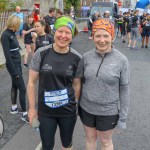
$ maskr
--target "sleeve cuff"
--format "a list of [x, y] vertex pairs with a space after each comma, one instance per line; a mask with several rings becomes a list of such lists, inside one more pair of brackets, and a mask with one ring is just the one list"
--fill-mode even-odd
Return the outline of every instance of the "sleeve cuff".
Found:
[[118, 119], [117, 128], [122, 129], [126, 129], [126, 121], [123, 121], [119, 120]]

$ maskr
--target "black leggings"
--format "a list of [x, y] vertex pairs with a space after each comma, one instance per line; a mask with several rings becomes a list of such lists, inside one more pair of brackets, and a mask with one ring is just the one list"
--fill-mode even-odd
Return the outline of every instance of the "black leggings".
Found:
[[59, 126], [60, 134], [62, 145], [62, 146], [66, 148], [70, 148], [72, 145], [72, 138], [75, 125], [77, 117], [78, 116], [62, 117], [51, 117], [39, 116], [40, 128], [40, 133], [42, 144], [42, 150], [53, 150], [54, 145], [55, 141], [55, 135], [57, 127], [57, 125]]
[[118, 22], [118, 26], [117, 35], [117, 37], [120, 30], [121, 33], [121, 37], [123, 35], [123, 31], [122, 27], [123, 29], [123, 24], [119, 24]]
[[17, 78], [11, 77], [12, 81], [11, 96], [12, 104], [16, 104], [17, 102], [17, 93], [19, 89], [19, 99], [21, 108], [24, 113], [26, 110], [26, 95], [25, 97], [26, 93], [26, 89], [22, 74], [22, 68], [20, 67], [16, 67], [17, 72], [19, 76], [19, 78]]

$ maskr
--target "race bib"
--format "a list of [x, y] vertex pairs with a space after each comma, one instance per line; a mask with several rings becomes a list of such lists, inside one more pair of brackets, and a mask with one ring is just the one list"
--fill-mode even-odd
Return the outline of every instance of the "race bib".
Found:
[[55, 24], [49, 26], [51, 27], [49, 28], [53, 29], [54, 25]]
[[69, 101], [67, 89], [63, 89], [63, 90], [50, 91], [46, 91], [44, 94], [44, 101], [47, 106], [51, 108], [57, 108], [62, 106], [68, 104]]

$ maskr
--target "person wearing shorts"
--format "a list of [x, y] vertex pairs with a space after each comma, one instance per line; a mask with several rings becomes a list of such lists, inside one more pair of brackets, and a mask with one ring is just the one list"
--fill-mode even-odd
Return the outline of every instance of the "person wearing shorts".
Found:
[[92, 30], [93, 39], [95, 44], [95, 48], [85, 53], [79, 63], [78, 72], [83, 78], [82, 92], [81, 97], [79, 103], [79, 115], [81, 119], [85, 131], [86, 139], [86, 150], [97, 150], [97, 140], [100, 139], [100, 145], [102, 150], [106, 149], [109, 150], [113, 150], [114, 148], [112, 141], [113, 132], [116, 127], [119, 129], [126, 129], [126, 123], [128, 111], [129, 101], [129, 64], [127, 58], [121, 53], [113, 47], [112, 43], [114, 39], [114, 25], [108, 20], [103, 18], [94, 22]]
[[[132, 17], [131, 32], [131, 39], [129, 41], [128, 48], [131, 48], [136, 50], [138, 49], [134, 46], [136, 46], [136, 42], [139, 35], [139, 27], [138, 29], [139, 19], [138, 18], [139, 10], [135, 10], [134, 12], [134, 16]], [[133, 44], [131, 43], [133, 42]], [[132, 44], [132, 47], [131, 45]]]
[[28, 58], [31, 53], [31, 44], [32, 38], [31, 34], [35, 31], [35, 27], [34, 29], [33, 24], [34, 22], [33, 21], [34, 19], [32, 14], [29, 14], [28, 17], [27, 23], [26, 21], [23, 25], [23, 31], [22, 32], [24, 36], [24, 42], [26, 50], [24, 57], [24, 63], [23, 67], [26, 68], [28, 68], [29, 70], [28, 59]]
[[141, 32], [142, 40], [142, 44], [141, 48], [144, 48], [145, 38], [146, 40], [145, 48], [150, 48], [148, 47], [150, 32], [150, 16], [146, 16], [148, 17], [144, 18], [141, 24], [143, 28], [142, 29], [142, 34]]
[[[62, 16], [55, 21], [54, 28], [54, 34], [55, 44], [47, 45], [36, 50], [36, 51], [33, 57], [30, 65], [28, 86], [27, 91], [28, 89], [29, 107], [29, 120], [31, 125], [33, 120], [33, 119], [38, 117], [40, 124], [39, 128], [40, 130], [40, 135], [42, 143], [42, 150], [53, 150], [55, 142], [55, 135], [57, 127], [59, 127], [60, 135], [62, 146], [61, 150], [73, 150], [73, 145], [72, 141], [73, 133], [77, 117], [76, 114], [76, 108], [77, 100], [79, 99], [81, 86], [80, 74], [77, 74], [78, 63], [81, 59], [80, 54], [76, 51], [69, 47], [69, 43], [71, 42], [73, 37], [76, 35], [77, 31], [76, 26], [74, 22], [70, 17]], [[38, 115], [35, 108], [35, 92], [36, 84], [38, 77], [39, 79], [38, 102]]]

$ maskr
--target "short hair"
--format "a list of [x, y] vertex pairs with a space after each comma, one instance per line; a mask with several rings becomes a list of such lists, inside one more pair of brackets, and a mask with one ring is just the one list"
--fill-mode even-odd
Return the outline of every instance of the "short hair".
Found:
[[59, 9], [57, 9], [56, 13], [62, 15], [63, 15], [63, 12]]
[[18, 16], [14, 15], [12, 15], [8, 18], [7, 23], [7, 28], [12, 29], [14, 29], [16, 32], [20, 27], [21, 20]]
[[48, 13], [55, 12], [55, 8], [50, 8], [49, 11], [50, 12]]

